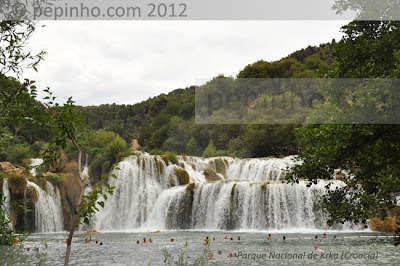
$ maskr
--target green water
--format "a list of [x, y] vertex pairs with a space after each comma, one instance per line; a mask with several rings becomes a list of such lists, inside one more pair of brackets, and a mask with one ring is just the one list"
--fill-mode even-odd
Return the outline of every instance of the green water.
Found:
[[[71, 265], [163, 265], [164, 258], [162, 250], [164, 246], [177, 260], [179, 251], [188, 243], [186, 251], [190, 263], [202, 254], [204, 247], [204, 240], [207, 235], [211, 238], [210, 249], [216, 260], [209, 261], [209, 265], [346, 265], [400, 265], [400, 247], [394, 247], [390, 235], [386, 234], [370, 232], [328, 232], [327, 239], [321, 239], [323, 232], [305, 234], [295, 233], [272, 233], [272, 240], [267, 240], [267, 232], [228, 232], [228, 240], [225, 239], [226, 232], [184, 231], [167, 231], [160, 234], [149, 232], [116, 232], [102, 233], [94, 236], [89, 244], [83, 244], [84, 239], [88, 236], [78, 232], [74, 238], [72, 248]], [[22, 254], [26, 260], [26, 264], [32, 264], [38, 260], [34, 251], [26, 251], [27, 248], [39, 247], [39, 254], [45, 258], [44, 265], [59, 265], [63, 264], [66, 246], [63, 242], [67, 238], [67, 233], [53, 233], [51, 234], [32, 234], [26, 240]], [[144, 243], [136, 244], [137, 239], [142, 241], [143, 237], [152, 238], [154, 243]], [[243, 254], [238, 258], [227, 258], [228, 253]], [[324, 255], [314, 252], [315, 245], [325, 251]], [[321, 241], [314, 240], [317, 233]], [[48, 248], [44, 247], [44, 240], [47, 240]], [[96, 240], [101, 241], [103, 245], [95, 244]], [[222, 255], [217, 255], [218, 250], [222, 250]], [[174, 238], [175, 242], [171, 243], [170, 238]], [[285, 234], [286, 241], [281, 240]], [[240, 235], [241, 241], [237, 240]], [[333, 239], [334, 234], [337, 238]], [[234, 240], [230, 240], [231, 236]]]

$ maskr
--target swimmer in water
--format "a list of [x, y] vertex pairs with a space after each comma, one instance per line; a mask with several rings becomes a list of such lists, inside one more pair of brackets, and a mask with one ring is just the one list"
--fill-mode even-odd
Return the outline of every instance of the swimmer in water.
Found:
[[174, 240], [172, 237], [170, 241], [171, 243], [175, 241]]
[[218, 250], [217, 255], [222, 255], [222, 254], [221, 250]]
[[271, 240], [271, 234], [268, 234], [267, 240]]
[[324, 239], [328, 238], [327, 237], [326, 233], [324, 233], [322, 237]]
[[209, 242], [210, 240], [208, 236], [205, 238], [205, 245], [208, 246], [209, 244]]
[[215, 256], [214, 258], [212, 253], [209, 253], [209, 260], [216, 260]]
[[215, 238], [213, 236], [213, 241], [215, 241]]
[[147, 243], [147, 239], [145, 238], [143, 238], [143, 243]]
[[286, 236], [283, 236], [283, 241], [287, 240], [286, 239]]
[[232, 257], [232, 253], [229, 253], [227, 256], [228, 259], [231, 259]]
[[226, 234], [225, 239], [226, 241], [228, 238], [228, 234]]
[[318, 239], [318, 235], [317, 236], [316, 234], [315, 239]]
[[137, 244], [140, 244], [140, 242], [141, 241], [137, 240]]
[[240, 241], [241, 240], [239, 235], [238, 237], [238, 241]]
[[316, 246], [315, 247], [315, 252], [320, 253], [324, 253], [324, 251]]
[[149, 240], [150, 244], [151, 243], [153, 242], [151, 237]]

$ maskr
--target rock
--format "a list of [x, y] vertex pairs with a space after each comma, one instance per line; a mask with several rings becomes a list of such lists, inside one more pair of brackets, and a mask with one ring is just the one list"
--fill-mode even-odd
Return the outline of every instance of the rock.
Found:
[[0, 167], [3, 172], [8, 173], [9, 173], [16, 169], [10, 162], [0, 162]]
[[203, 172], [204, 177], [205, 176], [207, 182], [218, 181], [223, 180], [214, 170], [210, 168], [206, 168]]
[[185, 170], [181, 168], [175, 167], [175, 173], [178, 178], [180, 185], [184, 185], [189, 184], [190, 180], [189, 175], [186, 170]]
[[130, 146], [132, 151], [136, 151], [140, 149], [140, 146], [137, 139], [132, 139], [131, 144]]
[[372, 231], [392, 232], [396, 231], [397, 227], [396, 219], [392, 217], [387, 217], [383, 220], [380, 218], [372, 218], [369, 223], [370, 227]]
[[17, 168], [9, 162], [0, 162], [0, 170], [4, 172], [5, 173], [14, 173], [18, 175], [23, 175], [23, 172], [24, 170], [20, 168]]

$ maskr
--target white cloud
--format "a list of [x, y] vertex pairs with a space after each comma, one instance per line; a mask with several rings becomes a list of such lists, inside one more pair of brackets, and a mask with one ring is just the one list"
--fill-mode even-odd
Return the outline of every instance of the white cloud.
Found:
[[40, 87], [50, 87], [62, 102], [70, 96], [80, 105], [96, 105], [107, 103], [132, 104], [178, 88], [182, 88], [195, 84], [197, 79], [211, 78], [221, 73], [234, 76], [247, 65], [261, 59], [270, 61], [279, 59], [301, 48], [330, 41], [334, 38], [341, 39], [340, 27], [348, 22], [342, 21], [53, 21], [45, 23], [46, 27], [38, 28], [30, 43], [32, 50], [44, 50], [49, 53], [39, 67], [39, 73], [27, 72], [27, 76], [35, 80]]

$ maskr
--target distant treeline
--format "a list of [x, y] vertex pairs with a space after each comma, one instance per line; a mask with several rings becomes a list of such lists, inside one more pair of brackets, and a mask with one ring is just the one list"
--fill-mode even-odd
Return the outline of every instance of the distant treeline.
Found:
[[[178, 89], [166, 94], [161, 95], [133, 105], [125, 105], [109, 104], [97, 106], [82, 107], [78, 108], [86, 118], [86, 122], [94, 130], [104, 129], [116, 133], [129, 142], [134, 138], [138, 139], [143, 149], [155, 154], [160, 154], [166, 151], [172, 151], [179, 154], [215, 156], [213, 155], [233, 155], [241, 157], [259, 157], [288, 155], [297, 153], [297, 146], [294, 129], [301, 125], [274, 125], [256, 124], [242, 125], [238, 124], [220, 125], [213, 125], [195, 124], [195, 86], [184, 89]], [[323, 44], [318, 47], [309, 46], [309, 47], [295, 52], [287, 57], [277, 61], [269, 62], [261, 60], [247, 66], [237, 74], [236, 78], [306, 78], [323, 77], [327, 74], [334, 59], [334, 52], [335, 40], [331, 43]], [[320, 99], [323, 95], [313, 91], [312, 99]], [[222, 78], [225, 76], [221, 75], [216, 78]]]

